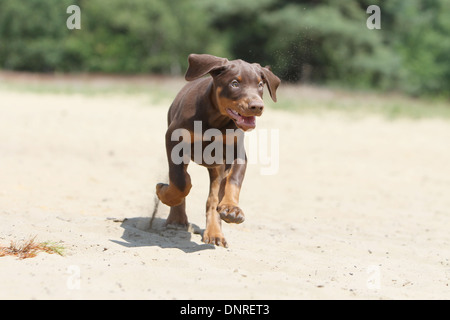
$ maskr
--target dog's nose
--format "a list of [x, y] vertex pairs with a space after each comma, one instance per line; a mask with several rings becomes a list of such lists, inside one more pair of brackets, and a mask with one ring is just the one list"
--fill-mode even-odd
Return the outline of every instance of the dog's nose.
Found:
[[260, 113], [262, 112], [264, 108], [264, 104], [263, 101], [257, 100], [253, 100], [248, 104], [248, 108], [253, 111], [256, 112]]

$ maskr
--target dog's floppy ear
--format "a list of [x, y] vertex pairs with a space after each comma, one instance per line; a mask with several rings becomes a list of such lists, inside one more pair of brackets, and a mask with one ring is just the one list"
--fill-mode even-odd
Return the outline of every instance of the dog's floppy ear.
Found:
[[189, 66], [184, 78], [188, 81], [192, 81], [205, 75], [208, 73], [222, 69], [227, 65], [228, 61], [226, 58], [222, 58], [214, 56], [207, 54], [190, 54], [188, 58]]
[[262, 67], [260, 65], [261, 73], [262, 71], [263, 81], [267, 84], [269, 91], [270, 95], [273, 101], [275, 102], [277, 101], [276, 92], [277, 89], [281, 82], [281, 81], [276, 75], [272, 73], [270, 66]]

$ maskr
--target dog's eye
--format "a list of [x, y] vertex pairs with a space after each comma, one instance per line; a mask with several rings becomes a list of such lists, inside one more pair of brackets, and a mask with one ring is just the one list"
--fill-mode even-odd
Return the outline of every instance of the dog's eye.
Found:
[[258, 87], [259, 89], [263, 89], [264, 87], [264, 83], [262, 80], [260, 83], [259, 81]]
[[235, 80], [233, 80], [230, 84], [231, 87], [234, 88], [239, 88], [240, 85], [239, 81]]

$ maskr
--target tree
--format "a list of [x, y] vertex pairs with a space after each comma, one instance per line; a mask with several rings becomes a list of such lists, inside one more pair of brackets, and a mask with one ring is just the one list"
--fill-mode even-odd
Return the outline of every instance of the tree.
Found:
[[[429, 94], [450, 96], [450, 42], [448, 38], [450, 31], [450, 2], [446, 0], [350, 0], [342, 1], [320, 0], [234, 0], [221, 1], [201, 0], [39, 0], [0, 0], [0, 67], [4, 69], [46, 72], [58, 71], [69, 72], [158, 73], [181, 74], [186, 70], [188, 53], [208, 53], [272, 66], [274, 71], [286, 81], [336, 85], [357, 88], [375, 88], [385, 90], [401, 90], [413, 95]], [[82, 30], [70, 30], [66, 27], [67, 7], [74, 4], [81, 8]], [[381, 6], [381, 30], [369, 30], [366, 25], [368, 5]]]
[[40, 71], [50, 71], [54, 69], [54, 66], [63, 63], [64, 51], [64, 46], [62, 41], [67, 34], [66, 21], [66, 9], [70, 4], [74, 4], [74, 1], [64, 0], [59, 1], [39, 0], [27, 0], [25, 6], [23, 1], [6, 1], [4, 0], [0, 2], [0, 65], [5, 69]]

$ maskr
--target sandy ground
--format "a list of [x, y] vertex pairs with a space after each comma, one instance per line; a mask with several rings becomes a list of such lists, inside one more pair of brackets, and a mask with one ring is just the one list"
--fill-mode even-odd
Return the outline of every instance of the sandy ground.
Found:
[[356, 119], [335, 115], [298, 115], [268, 109], [257, 124], [258, 129], [279, 130], [279, 170], [273, 175], [261, 175], [262, 161], [249, 166], [241, 195], [241, 206], [246, 214], [246, 222], [240, 225], [222, 224], [230, 248], [221, 248], [203, 244], [200, 235], [205, 226], [204, 212], [209, 180], [205, 169], [192, 163], [189, 170], [194, 185], [186, 204], [192, 228], [188, 230], [165, 229], [163, 225], [169, 209], [161, 204], [151, 230], [147, 227], [154, 204], [154, 184], [164, 181], [167, 171], [164, 144], [167, 105], [154, 105], [148, 96], [120, 95], [96, 96], [10, 92], [3, 89], [0, 93], [0, 246], [35, 236], [37, 240], [58, 242], [66, 248], [64, 256], [41, 253], [35, 258], [22, 260], [12, 257], [0, 257], [0, 299], [365, 299], [450, 299], [450, 123], [437, 120], [385, 120], [373, 116]]

